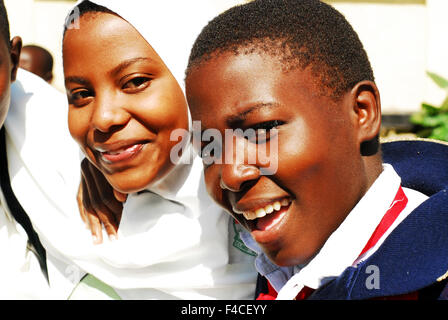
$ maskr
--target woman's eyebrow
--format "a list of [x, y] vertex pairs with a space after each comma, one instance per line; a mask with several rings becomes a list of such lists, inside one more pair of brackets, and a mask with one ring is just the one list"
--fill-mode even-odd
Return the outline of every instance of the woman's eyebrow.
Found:
[[69, 76], [64, 79], [66, 86], [69, 83], [74, 83], [82, 85], [88, 85], [89, 83], [90, 82], [86, 79], [81, 77], [75, 76]]
[[[126, 68], [137, 62], [142, 61], [153, 61], [153, 60], [147, 57], [138, 57], [134, 58], [130, 58], [132, 59], [125, 60], [111, 70], [109, 73], [110, 74], [114, 76]], [[88, 85], [89, 81], [86, 79], [82, 77], [76, 76], [69, 76], [65, 78], [65, 84], [72, 83], [74, 83], [82, 85]]]
[[133, 58], [126, 60], [125, 60], [115, 67], [110, 71], [109, 72], [110, 75], [114, 76], [121, 72], [123, 70], [135, 63], [142, 61], [153, 61], [153, 60], [147, 57], [135, 57], [137, 58]]

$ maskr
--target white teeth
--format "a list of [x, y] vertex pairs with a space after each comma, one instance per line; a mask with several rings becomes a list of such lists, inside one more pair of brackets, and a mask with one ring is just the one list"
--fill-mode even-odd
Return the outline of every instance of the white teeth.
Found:
[[276, 211], [280, 210], [281, 206], [281, 203], [279, 201], [275, 201], [277, 202], [274, 202], [273, 207]]
[[267, 205], [264, 209], [267, 214], [271, 213], [275, 210], [274, 209], [272, 205]]
[[127, 149], [121, 149], [119, 150], [111, 151], [107, 151], [103, 152], [103, 153], [111, 155], [117, 155], [121, 153]]
[[254, 219], [263, 217], [275, 211], [279, 211], [280, 210], [282, 206], [286, 206], [290, 204], [290, 200], [286, 199], [284, 199], [280, 201], [276, 201], [272, 204], [270, 204], [264, 207], [265, 208], [260, 208], [254, 211], [251, 211], [243, 212], [243, 216], [248, 220], [254, 220]]
[[106, 151], [102, 152], [111, 155], [117, 155], [126, 151], [135, 149], [139, 147], [139, 144], [135, 144], [137, 145], [134, 145], [126, 147], [113, 151]]
[[249, 212], [244, 212], [243, 214], [246, 219], [249, 220], [253, 220], [257, 218], [256, 213], [251, 211], [247, 211]]
[[260, 218], [265, 216], [266, 214], [266, 212], [264, 208], [259, 208], [261, 209], [258, 209], [255, 211], [257, 218]]

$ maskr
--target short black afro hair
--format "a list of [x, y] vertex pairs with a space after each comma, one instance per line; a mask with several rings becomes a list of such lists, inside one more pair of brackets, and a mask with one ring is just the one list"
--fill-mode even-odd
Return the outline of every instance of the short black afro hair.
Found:
[[231, 8], [210, 21], [197, 38], [192, 48], [186, 73], [187, 77], [191, 71], [205, 61], [224, 52], [245, 53], [258, 50], [277, 56], [287, 70], [298, 66], [303, 69], [310, 66], [314, 75], [322, 82], [324, 88], [329, 88], [331, 97], [338, 98], [357, 83], [364, 80], [374, 81], [374, 75], [366, 53], [358, 36], [343, 15], [329, 5], [317, 0], [257, 0]]

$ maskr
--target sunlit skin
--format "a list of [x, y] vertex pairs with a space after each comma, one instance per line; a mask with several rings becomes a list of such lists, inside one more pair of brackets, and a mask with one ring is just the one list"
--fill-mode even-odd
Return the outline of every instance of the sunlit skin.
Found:
[[63, 42], [63, 59], [65, 82], [69, 104], [69, 127], [71, 134], [91, 162], [103, 173], [110, 184], [118, 191], [128, 193], [139, 191], [158, 181], [170, 171], [174, 165], [170, 160], [170, 150], [179, 141], [170, 141], [170, 135], [173, 129], [188, 129], [187, 105], [184, 95], [178, 83], [158, 55], [140, 34], [128, 23], [120, 17], [106, 13], [87, 13], [80, 18], [80, 29], [68, 29]]
[[[248, 163], [247, 158], [223, 164], [214, 163], [204, 167], [207, 190], [214, 200], [246, 227], [272, 261], [283, 266], [307, 263], [319, 250], [331, 234], [341, 223], [381, 172], [381, 156], [363, 157], [360, 152], [360, 143], [377, 136], [380, 124], [379, 111], [379, 96], [375, 85], [367, 81], [356, 86], [337, 101], [323, 94], [317, 78], [312, 75], [309, 69], [296, 68], [288, 72], [282, 71], [282, 65], [272, 56], [264, 53], [236, 54], [232, 52], [218, 55], [192, 69], [186, 80], [187, 98], [191, 109], [193, 120], [201, 121], [202, 129], [216, 128], [224, 135], [224, 129], [264, 128], [268, 130], [274, 127], [278, 130], [276, 136], [267, 136], [265, 140], [236, 142], [231, 146], [223, 145], [223, 153], [259, 148], [264, 143], [270, 144], [270, 139], [278, 139], [278, 153], [270, 157], [272, 161], [278, 161], [278, 169], [273, 175], [262, 175], [260, 169], [266, 165], [259, 163]], [[243, 217], [242, 212], [255, 210], [277, 201], [282, 199], [288, 203], [277, 212], [255, 220], [248, 220]], [[237, 159], [233, 153], [229, 158]]]
[[10, 88], [11, 84], [15, 81], [17, 72], [19, 58], [22, 45], [21, 37], [14, 37], [10, 43], [10, 48], [8, 48], [8, 44], [3, 39], [0, 39], [0, 127], [2, 126], [6, 118], [9, 109], [10, 103], [10, 98], [11, 92]]

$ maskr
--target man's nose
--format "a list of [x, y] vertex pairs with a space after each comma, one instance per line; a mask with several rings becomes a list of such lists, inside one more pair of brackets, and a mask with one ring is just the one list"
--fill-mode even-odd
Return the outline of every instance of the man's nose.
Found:
[[256, 163], [250, 163], [248, 156], [250, 147], [247, 142], [242, 138], [235, 138], [231, 144], [226, 144], [225, 151], [224, 163], [221, 170], [221, 177], [220, 184], [221, 188], [229, 190], [233, 192], [237, 192], [241, 191], [243, 185], [247, 182], [255, 180], [260, 177], [260, 171]]

